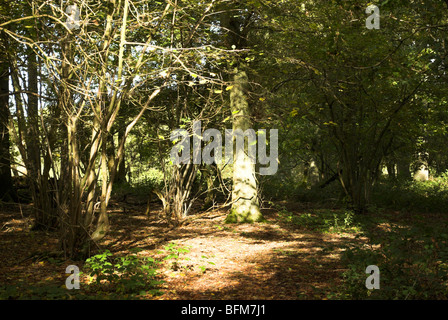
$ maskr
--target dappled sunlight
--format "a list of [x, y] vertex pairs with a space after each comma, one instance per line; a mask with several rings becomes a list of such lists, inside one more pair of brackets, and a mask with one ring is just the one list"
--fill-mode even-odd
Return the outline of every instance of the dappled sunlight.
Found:
[[[138, 210], [132, 213], [110, 212], [114, 228], [108, 236], [103, 239], [101, 246], [110, 250], [117, 257], [127, 257], [138, 248], [137, 257], [154, 259], [160, 263], [156, 269], [157, 279], [165, 281], [158, 287], [159, 292], [142, 294], [139, 298], [152, 299], [250, 299], [322, 299], [342, 297], [343, 275], [349, 270], [342, 258], [348, 247], [382, 252], [384, 244], [369, 244], [368, 234], [390, 239], [396, 231], [411, 232], [407, 223], [398, 224], [392, 212], [388, 223], [386, 213], [381, 217], [366, 217], [358, 221], [357, 231], [328, 232], [326, 216], [333, 216], [333, 212], [323, 211], [319, 214], [308, 215], [309, 210], [296, 210], [293, 216], [306, 217], [306, 220], [295, 220], [299, 225], [286, 221], [282, 212], [271, 208], [263, 211], [267, 222], [247, 224], [225, 224], [226, 210], [212, 211], [208, 213], [192, 214], [181, 227], [173, 228], [154, 216], [148, 218]], [[39, 231], [31, 233], [21, 229], [16, 230], [14, 234], [4, 229], [0, 235], [4, 247], [11, 248], [5, 253], [15, 258], [2, 266], [1, 278], [4, 284], [14, 284], [16, 279], [28, 279], [37, 286], [34, 290], [42, 286], [55, 287], [62, 286], [66, 278], [65, 267], [69, 264], [79, 265], [85, 271], [84, 261], [64, 262], [60, 257], [51, 255], [57, 248], [57, 242], [53, 234]], [[95, 279], [83, 274], [80, 281], [85, 290], [79, 294], [94, 294], [101, 286], [93, 285]], [[15, 214], [8, 216], [5, 222], [19, 225], [28, 221]], [[105, 282], [103, 290], [113, 295], [115, 286]], [[415, 238], [414, 247], [419, 248], [425, 243]], [[351, 263], [359, 263], [355, 250]], [[323, 223], [324, 229], [316, 228], [316, 222]], [[9, 240], [19, 238], [23, 240], [20, 244]], [[19, 257], [15, 255], [14, 247], [22, 253]], [[59, 289], [54, 289], [65, 297], [70, 297]]]
[[[375, 4], [356, 1], [293, 0], [207, 1], [91, 0], [49, 1], [45, 0], [3, 1], [0, 5], [0, 262], [0, 299], [214, 299], [218, 300], [309, 299], [448, 299], [448, 45], [448, 1], [379, 1]], [[81, 274], [81, 289], [73, 287]], [[166, 317], [171, 319], [172, 308], [165, 308]]]
[[330, 289], [329, 279], [340, 281], [342, 269], [340, 262], [341, 249], [333, 247], [345, 243], [348, 239], [333, 235], [305, 232], [291, 232], [273, 224], [252, 224], [248, 225], [232, 225], [231, 229], [213, 235], [179, 239], [176, 243], [192, 249], [179, 263], [192, 268], [181, 269], [177, 272], [167, 270], [165, 274], [168, 287], [172, 289], [160, 298], [165, 299], [175, 298], [179, 295], [187, 299], [258, 299], [262, 298], [277, 299], [296, 299], [302, 289], [306, 291], [312, 291], [311, 286]]

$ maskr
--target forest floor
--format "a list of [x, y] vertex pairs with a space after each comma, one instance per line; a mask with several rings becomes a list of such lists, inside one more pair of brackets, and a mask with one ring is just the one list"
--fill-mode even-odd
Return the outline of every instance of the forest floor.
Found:
[[[101, 243], [101, 250], [109, 250], [115, 256], [131, 255], [138, 248], [138, 257], [151, 257], [160, 262], [157, 271], [157, 279], [163, 280], [157, 293], [150, 291], [136, 295], [116, 295], [111, 298], [128, 298], [175, 300], [226, 299], [230, 300], [251, 299], [333, 299], [341, 286], [346, 268], [342, 263], [341, 254], [347, 246], [365, 243], [369, 240], [359, 232], [324, 232], [292, 223], [284, 215], [285, 210], [298, 216], [310, 209], [299, 203], [280, 203], [274, 208], [262, 209], [267, 222], [250, 224], [226, 224], [224, 220], [228, 211], [223, 209], [192, 215], [190, 220], [176, 228], [170, 227], [156, 216], [161, 209], [160, 204], [154, 204], [149, 218], [144, 215], [145, 205], [113, 202], [110, 208], [111, 231]], [[93, 286], [86, 273], [81, 276], [81, 290], [66, 290], [65, 285], [66, 275], [65, 270], [68, 265], [76, 265], [84, 272], [85, 261], [67, 261], [50, 253], [58, 250], [57, 232], [30, 231], [31, 221], [29, 208], [22, 206], [2, 205], [0, 218], [0, 298], [78, 299], [87, 298], [108, 298], [107, 290]], [[375, 228], [387, 230], [389, 224], [376, 224]], [[392, 222], [394, 213], [390, 213], [388, 219]]]
[[[111, 231], [101, 244], [102, 248], [110, 250], [113, 254], [121, 256], [128, 254], [135, 248], [140, 248], [139, 256], [158, 257], [164, 249], [171, 247], [176, 254], [174, 258], [163, 263], [158, 270], [159, 278], [165, 282], [160, 287], [161, 294], [153, 296], [149, 295], [143, 298], [168, 300], [175, 299], [323, 299], [339, 285], [344, 269], [340, 262], [341, 244], [356, 241], [354, 234], [334, 233], [324, 233], [295, 227], [281, 220], [276, 209], [264, 209], [263, 213], [268, 222], [249, 224], [228, 224], [224, 222], [227, 210], [217, 210], [196, 216], [190, 221], [177, 228], [171, 228], [156, 217], [156, 211], [162, 209], [156, 203], [149, 218], [144, 216], [145, 206], [119, 203], [113, 203], [110, 212]], [[0, 284], [25, 291], [15, 295], [19, 297], [46, 295], [51, 297], [52, 292], [44, 286], [64, 287], [66, 276], [65, 267], [73, 263], [82, 269], [83, 261], [63, 261], [45, 254], [57, 250], [57, 234], [53, 232], [29, 231], [31, 223], [27, 210], [3, 206], [1, 215], [0, 250]]]

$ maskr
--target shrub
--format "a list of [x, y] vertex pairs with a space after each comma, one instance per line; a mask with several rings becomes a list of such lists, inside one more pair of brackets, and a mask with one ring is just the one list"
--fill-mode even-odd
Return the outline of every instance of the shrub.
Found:
[[[349, 269], [344, 274], [345, 283], [344, 290], [351, 299], [446, 299], [448, 292], [448, 252], [446, 244], [448, 235], [445, 231], [437, 232], [427, 227], [421, 226], [415, 226], [407, 228], [396, 226], [384, 237], [378, 237], [371, 239], [370, 245], [357, 245], [346, 250], [343, 255], [343, 260]], [[380, 270], [380, 290], [368, 290], [365, 286], [365, 281], [367, 277], [365, 270], [368, 265], [377, 265]]]
[[354, 219], [355, 217], [354, 212], [350, 210], [339, 210], [321, 209], [313, 210], [309, 213], [297, 213], [297, 214], [290, 212], [284, 207], [280, 207], [278, 214], [281, 220], [285, 222], [291, 223], [297, 226], [316, 231], [333, 233], [350, 232], [355, 232], [358, 230], [358, 226]]
[[448, 205], [448, 173], [441, 176], [427, 181], [407, 181], [399, 180], [395, 181], [385, 180], [379, 182], [374, 189], [372, 195], [372, 202], [381, 207], [410, 212], [443, 212]]
[[156, 294], [161, 293], [156, 289], [162, 282], [157, 280], [157, 274], [156, 269], [159, 262], [150, 257], [144, 258], [140, 258], [135, 254], [114, 258], [110, 251], [107, 250], [102, 253], [94, 256], [86, 260], [86, 265], [89, 271], [89, 275], [95, 278], [96, 285], [101, 286], [105, 285], [110, 289], [118, 293], [141, 294], [147, 293]]

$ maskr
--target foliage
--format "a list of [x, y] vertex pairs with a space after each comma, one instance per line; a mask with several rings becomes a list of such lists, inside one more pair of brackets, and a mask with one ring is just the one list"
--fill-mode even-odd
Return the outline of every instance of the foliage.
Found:
[[[142, 171], [138, 179], [132, 179], [132, 183], [115, 183], [113, 191], [113, 195], [120, 198], [127, 194], [130, 194], [146, 199], [148, 198], [149, 194], [155, 190], [160, 190], [163, 185], [163, 175], [158, 169], [154, 168], [150, 168], [150, 169]], [[130, 166], [131, 169], [135, 168], [134, 166]]]
[[[163, 173], [159, 170], [155, 168], [148, 168], [145, 170], [141, 170], [141, 169], [136, 173], [134, 173], [135, 177], [132, 181], [132, 185], [135, 186], [144, 186], [152, 190], [155, 189], [160, 189], [163, 185]], [[130, 166], [131, 171], [133, 167], [134, 166]]]
[[[207, 260], [211, 258], [204, 255], [202, 255], [201, 258], [205, 262], [210, 265], [214, 265], [216, 264], [212, 261], [209, 261]], [[200, 265], [199, 268], [203, 274], [204, 273], [208, 270], [208, 269], [207, 265]]]
[[179, 258], [180, 253], [181, 254], [187, 253], [191, 250], [187, 247], [183, 247], [179, 245], [174, 242], [171, 242], [164, 246], [164, 250], [168, 251], [169, 254], [163, 259], [169, 260], [167, 259], [175, 259]]
[[66, 288], [64, 288], [54, 285], [27, 285], [23, 283], [19, 283], [17, 284], [0, 286], [0, 300], [40, 300], [45, 299], [49, 300], [58, 299], [58, 300], [65, 299], [70, 299], [70, 295]]
[[[373, 1], [381, 11], [381, 29], [369, 30], [365, 25], [367, 1], [345, 0], [150, 1], [146, 0], [62, 1], [57, 6], [46, 0], [17, 1], [0, 3], [0, 133], [0, 165], [8, 191], [11, 172], [23, 174], [28, 192], [20, 190], [16, 194], [30, 194], [35, 226], [50, 230], [58, 228], [59, 245], [74, 262], [84, 260], [92, 243], [97, 243], [110, 231], [108, 206], [112, 197], [136, 195], [150, 206], [154, 192], [163, 204], [162, 218], [173, 227], [191, 223], [185, 218], [196, 210], [195, 201], [201, 197], [207, 200], [201, 210], [233, 204], [227, 222], [263, 221], [257, 205], [263, 199], [301, 204], [298, 210], [274, 205], [280, 222], [289, 229], [319, 233], [363, 235], [345, 249], [345, 290], [338, 297], [389, 299], [446, 298], [447, 265], [446, 226], [424, 223], [428, 213], [445, 213], [448, 206], [448, 85], [447, 61], [448, 1], [398, 0]], [[185, 129], [193, 140], [193, 122], [200, 119], [204, 129], [279, 129], [278, 172], [273, 176], [257, 176], [258, 165], [219, 164], [214, 168], [192, 163], [175, 166], [169, 156], [174, 144], [169, 135], [176, 129]], [[86, 260], [92, 289], [122, 296], [159, 292], [158, 261], [133, 254], [116, 257], [107, 250]], [[2, 286], [0, 298], [48, 297], [69, 299], [73, 296], [47, 282], [48, 286]], [[172, 271], [191, 267], [182, 263], [190, 249], [171, 241], [163, 247], [164, 262]], [[364, 287], [366, 265], [378, 265], [382, 273], [382, 290], [369, 292]], [[67, 3], [80, 9], [79, 28], [67, 29]], [[411, 171], [425, 165], [433, 176], [427, 181], [411, 181]], [[212, 262], [203, 257], [198, 269], [204, 274]], [[231, 227], [218, 225], [217, 229], [226, 234]], [[252, 210], [237, 210], [249, 201]], [[13, 229], [14, 223], [2, 225], [5, 230]], [[384, 218], [383, 212], [390, 212], [391, 220]], [[200, 139], [199, 150], [208, 142]], [[243, 215], [256, 212], [254, 219]]]
[[375, 188], [372, 196], [376, 205], [375, 206], [408, 212], [433, 213], [444, 212], [448, 205], [448, 179], [446, 173], [438, 177], [425, 181], [407, 181], [400, 180], [396, 181], [384, 180], [380, 181]]
[[[343, 291], [352, 299], [445, 299], [448, 293], [448, 253], [446, 225], [440, 226], [440, 228], [429, 227], [422, 224], [416, 223], [410, 227], [398, 226], [393, 226], [391, 230], [385, 234], [368, 233], [371, 237], [369, 245], [353, 245], [344, 252], [343, 259], [348, 268], [344, 275], [345, 282]], [[365, 270], [368, 265], [378, 265], [380, 272], [380, 290], [368, 290], [365, 286], [366, 275]]]
[[324, 188], [305, 186], [297, 189], [295, 196], [299, 201], [304, 202], [308, 202], [316, 204], [321, 203], [328, 206], [331, 202], [335, 205], [345, 205], [344, 200], [345, 195], [342, 188], [339, 183], [333, 182]]
[[[180, 262], [181, 258], [181, 255], [190, 252], [190, 248], [181, 246], [175, 242], [171, 242], [164, 246], [164, 249], [167, 254], [164, 258], [165, 261], [172, 260], [171, 263], [170, 268], [175, 271], [176, 271], [182, 268], [188, 268], [187, 266], [183, 266]], [[189, 260], [189, 258], [184, 258], [184, 260]], [[163, 252], [162, 250], [161, 253]]]
[[355, 215], [353, 211], [345, 210], [316, 209], [308, 213], [302, 213], [296, 214], [289, 211], [283, 207], [278, 211], [279, 218], [283, 221], [299, 227], [317, 231], [324, 233], [353, 233], [359, 230], [354, 218]]
[[159, 262], [150, 257], [140, 258], [135, 254], [128, 255], [123, 257], [114, 258], [111, 252], [107, 250], [102, 253], [94, 256], [86, 260], [86, 266], [89, 271], [89, 275], [95, 279], [96, 285], [104, 287], [105, 286], [118, 293], [135, 293], [143, 294], [147, 293], [159, 295], [160, 291], [156, 289], [162, 282], [157, 279], [157, 273], [156, 269]]

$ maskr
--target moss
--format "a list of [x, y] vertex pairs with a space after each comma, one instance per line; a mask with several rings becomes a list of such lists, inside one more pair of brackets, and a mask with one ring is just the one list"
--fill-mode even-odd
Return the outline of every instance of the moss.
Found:
[[230, 212], [228, 215], [225, 220], [225, 223], [247, 223], [262, 222], [266, 222], [266, 220], [263, 216], [259, 211], [257, 213], [245, 212], [237, 212], [237, 210], [233, 209], [232, 208]]

